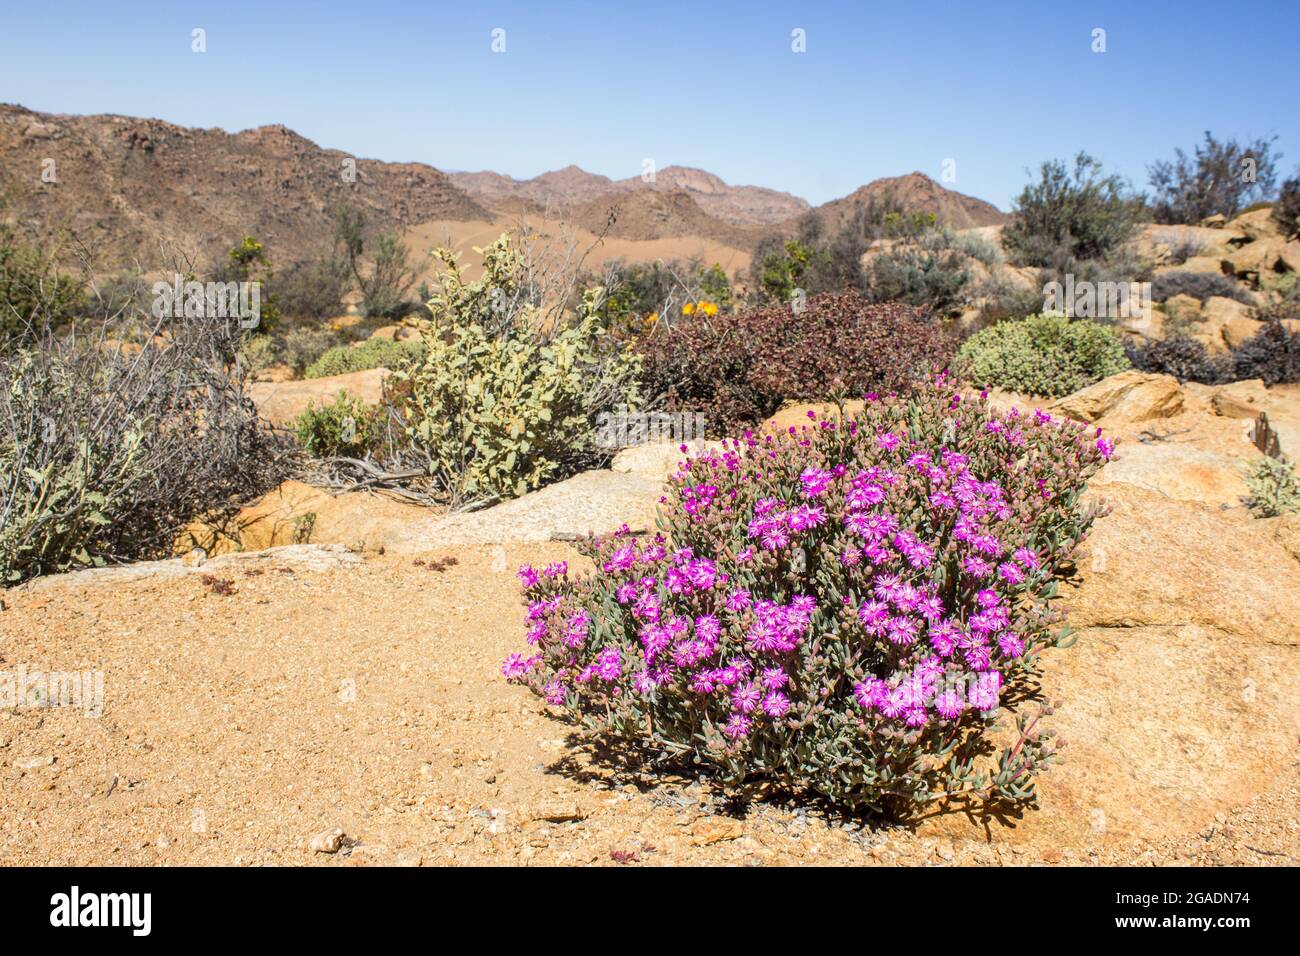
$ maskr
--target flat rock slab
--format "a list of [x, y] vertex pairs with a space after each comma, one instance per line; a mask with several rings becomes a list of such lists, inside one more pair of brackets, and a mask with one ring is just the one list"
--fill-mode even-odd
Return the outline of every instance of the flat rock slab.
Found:
[[664, 483], [658, 473], [599, 471], [584, 472], [569, 479], [481, 511], [454, 514], [415, 522], [388, 536], [386, 547], [392, 553], [416, 553], [440, 546], [574, 540], [589, 533], [611, 533], [626, 523], [636, 532], [655, 529], [655, 508]]

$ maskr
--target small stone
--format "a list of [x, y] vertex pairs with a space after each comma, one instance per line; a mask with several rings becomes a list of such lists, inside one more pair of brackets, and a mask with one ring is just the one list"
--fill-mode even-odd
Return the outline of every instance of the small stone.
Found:
[[1042, 855], [1043, 860], [1052, 864], [1057, 864], [1061, 862], [1062, 856], [1060, 849], [1056, 847], [1049, 847], [1043, 850]]
[[15, 765], [20, 769], [27, 770], [32, 770], [54, 765], [56, 758], [50, 754], [46, 756], [42, 756], [26, 758], [15, 761]]
[[692, 824], [691, 831], [696, 845], [707, 845], [725, 841], [737, 839], [743, 835], [743, 826], [740, 821], [728, 818], [706, 817], [701, 817]]
[[585, 818], [585, 812], [573, 802], [555, 802], [542, 805], [530, 811], [529, 819], [535, 821], [558, 822], [570, 822], [579, 821]]
[[345, 831], [337, 826], [329, 829], [322, 831], [311, 838], [309, 845], [310, 850], [317, 853], [333, 854], [338, 852], [342, 846], [345, 838]]

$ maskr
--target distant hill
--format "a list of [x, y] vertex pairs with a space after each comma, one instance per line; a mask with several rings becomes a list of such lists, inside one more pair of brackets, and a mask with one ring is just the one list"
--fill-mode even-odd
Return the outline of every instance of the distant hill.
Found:
[[[232, 134], [219, 129], [186, 128], [158, 120], [109, 115], [77, 116], [46, 114], [11, 105], [0, 105], [0, 184], [9, 200], [7, 213], [42, 231], [68, 226], [99, 254], [100, 265], [107, 268], [139, 260], [148, 268], [185, 254], [204, 261], [223, 252], [246, 233], [264, 241], [277, 268], [329, 249], [332, 235], [332, 210], [342, 203], [361, 208], [374, 226], [391, 230], [434, 219], [484, 219], [486, 210], [458, 188], [441, 171], [423, 164], [356, 159], [356, 182], [344, 181], [344, 164], [350, 154], [322, 148], [283, 126], [271, 125]], [[41, 182], [43, 160], [54, 159], [56, 183]]]
[[709, 216], [722, 222], [738, 225], [765, 225], [778, 223], [808, 210], [810, 206], [805, 200], [780, 191], [756, 186], [733, 186], [705, 170], [672, 165], [656, 171], [653, 182], [647, 182], [640, 175], [616, 181], [571, 165], [560, 170], [544, 173], [530, 180], [517, 180], [493, 172], [449, 173], [451, 181], [481, 203], [495, 209], [506, 208], [522, 199], [530, 203], [535, 211], [560, 210], [611, 195], [649, 190], [667, 193], [684, 192]]
[[812, 212], [827, 234], [836, 232], [859, 210], [889, 197], [908, 212], [933, 212], [940, 223], [958, 229], [1002, 224], [1011, 217], [990, 203], [946, 188], [921, 172], [913, 172], [903, 176], [877, 179], [846, 196], [823, 204]]
[[609, 235], [624, 239], [639, 240], [692, 236], [716, 240], [737, 249], [750, 249], [767, 233], [770, 227], [729, 223], [711, 216], [702, 209], [694, 194], [684, 189], [665, 190], [648, 187], [605, 194], [581, 204], [570, 207], [567, 217], [569, 221], [595, 234], [605, 231]]

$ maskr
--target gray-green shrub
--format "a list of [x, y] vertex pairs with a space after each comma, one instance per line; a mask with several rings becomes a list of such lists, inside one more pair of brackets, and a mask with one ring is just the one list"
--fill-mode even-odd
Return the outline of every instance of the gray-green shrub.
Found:
[[383, 338], [371, 338], [358, 345], [341, 345], [330, 348], [306, 368], [303, 377], [311, 379], [362, 371], [381, 367], [396, 370], [404, 367], [420, 357], [423, 345], [418, 341], [399, 341]]
[[615, 341], [602, 324], [599, 288], [587, 290], [575, 316], [561, 313], [540, 293], [517, 249], [505, 234], [483, 252], [483, 274], [475, 281], [464, 280], [453, 252], [441, 248], [434, 253], [446, 266], [429, 306], [433, 322], [425, 334], [422, 358], [394, 376], [393, 407], [403, 426], [404, 440], [441, 493], [455, 505], [518, 496], [609, 455], [597, 442], [597, 415], [624, 405], [633, 411], [641, 404], [637, 383], [641, 363], [628, 345]]
[[1058, 315], [1035, 315], [1022, 320], [1003, 322], [980, 331], [966, 340], [957, 352], [956, 369], [980, 387], [999, 387], [1013, 391], [1044, 396], [1063, 396], [1131, 367], [1122, 343], [1108, 326], [1084, 319], [1072, 319]]

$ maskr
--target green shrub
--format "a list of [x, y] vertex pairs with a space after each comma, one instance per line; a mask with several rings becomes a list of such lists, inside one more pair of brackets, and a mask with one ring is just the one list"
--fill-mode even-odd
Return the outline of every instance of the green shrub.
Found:
[[347, 262], [336, 258], [324, 258], [297, 265], [285, 271], [275, 285], [282, 313], [291, 318], [325, 319], [336, 316], [342, 311], [342, 299], [352, 286], [352, 275]]
[[259, 313], [255, 333], [268, 334], [275, 331], [282, 316], [273, 267], [262, 243], [252, 236], [244, 236], [240, 242], [228, 250], [225, 261], [213, 269], [214, 280], [224, 282], [257, 283], [259, 287]]
[[517, 496], [608, 456], [598, 443], [597, 415], [624, 405], [634, 412], [641, 402], [636, 382], [641, 364], [630, 348], [610, 337], [600, 317], [600, 288], [588, 289], [575, 316], [559, 312], [539, 295], [524, 258], [505, 235], [483, 251], [483, 274], [474, 282], [464, 280], [453, 252], [441, 248], [434, 253], [446, 266], [429, 306], [433, 322], [424, 337], [424, 353], [415, 364], [394, 376], [393, 404], [403, 424], [405, 439], [439, 489], [454, 505]]
[[341, 345], [330, 348], [306, 368], [303, 377], [311, 379], [350, 373], [383, 367], [394, 371], [403, 368], [420, 357], [423, 345], [418, 341], [399, 342], [384, 338], [371, 338], [358, 345]]
[[295, 420], [293, 428], [300, 444], [314, 458], [346, 457], [363, 458], [374, 447], [379, 435], [375, 410], [358, 398], [351, 397], [341, 389], [331, 404], [312, 405]]
[[[1276, 156], [1272, 149], [1273, 139], [1260, 138], [1241, 145], [1234, 140], [1220, 141], [1207, 131], [1203, 143], [1196, 146], [1191, 158], [1181, 149], [1176, 149], [1174, 161], [1158, 161], [1150, 167], [1150, 182], [1154, 192], [1149, 206], [1156, 223], [1195, 224], [1212, 215], [1220, 214], [1229, 219], [1235, 217], [1248, 202], [1269, 196], [1276, 181]], [[1248, 178], [1244, 173], [1253, 166], [1253, 174]]]
[[1246, 476], [1249, 509], [1256, 517], [1267, 518], [1300, 511], [1300, 482], [1291, 463], [1263, 456]]
[[44, 329], [58, 325], [79, 314], [88, 306], [81, 282], [57, 270], [55, 249], [24, 240], [13, 226], [0, 221], [0, 351], [38, 338]]
[[1273, 206], [1272, 217], [1285, 238], [1300, 238], [1300, 176], [1285, 180], [1280, 189], [1278, 200]]
[[1063, 396], [1130, 367], [1123, 345], [1109, 327], [1087, 320], [1054, 315], [1037, 315], [1018, 321], [1003, 322], [976, 333], [962, 345], [957, 354], [957, 368], [975, 384], [984, 387], [994, 386], [1018, 392], [1044, 396]]
[[970, 301], [971, 257], [957, 240], [950, 230], [934, 230], [915, 238], [900, 240], [886, 250], [873, 254], [866, 270], [866, 284], [872, 298], [879, 302], [896, 302], [918, 307], [940, 314], [946, 314], [958, 310]]
[[1042, 163], [1038, 181], [1027, 185], [1013, 205], [1013, 221], [1003, 231], [1003, 245], [1018, 264], [1077, 273], [1071, 264], [1076, 261], [1102, 259], [1118, 251], [1134, 234], [1140, 209], [1140, 201], [1131, 195], [1123, 179], [1116, 175], [1103, 175], [1101, 164], [1083, 152], [1075, 158], [1073, 172], [1059, 159]]

